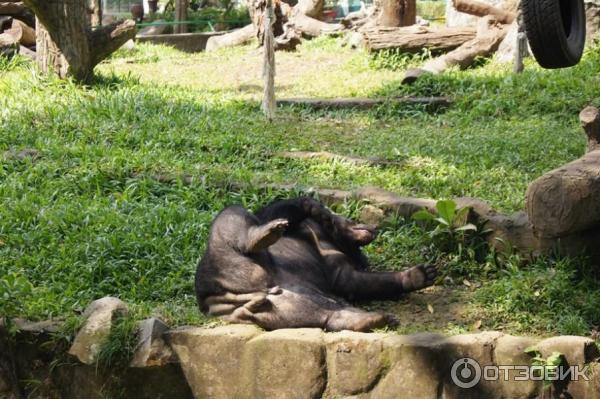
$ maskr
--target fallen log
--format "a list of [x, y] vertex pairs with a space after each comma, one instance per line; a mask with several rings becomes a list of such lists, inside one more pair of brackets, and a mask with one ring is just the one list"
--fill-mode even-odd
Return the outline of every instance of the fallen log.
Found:
[[0, 15], [4, 15], [15, 16], [20, 15], [28, 11], [23, 2], [0, 2]]
[[346, 28], [341, 24], [334, 24], [323, 22], [297, 11], [294, 11], [289, 23], [293, 28], [297, 32], [309, 37], [317, 37], [321, 35], [334, 34], [338, 33], [344, 30]]
[[209, 38], [206, 44], [206, 51], [214, 51], [221, 48], [241, 45], [249, 42], [255, 38], [256, 34], [256, 30], [254, 24], [250, 24], [244, 27], [223, 35], [213, 36]]
[[360, 30], [364, 35], [367, 48], [372, 52], [387, 49], [397, 49], [409, 53], [416, 53], [426, 48], [433, 52], [444, 52], [457, 48], [466, 42], [475, 38], [476, 34], [475, 29], [468, 27], [435, 29], [421, 26], [409, 26], [411, 27], [391, 28], [371, 27]]
[[457, 11], [480, 17], [491, 16], [497, 21], [503, 24], [511, 24], [516, 18], [516, 13], [504, 10], [483, 2], [475, 0], [453, 0], [453, 5]]
[[437, 109], [447, 107], [452, 103], [451, 99], [447, 97], [396, 97], [392, 98], [344, 98], [330, 99], [308, 98], [282, 99], [276, 101], [278, 106], [304, 106], [316, 109], [370, 109], [385, 104], [414, 105], [422, 105], [431, 107]]
[[508, 26], [497, 23], [490, 17], [484, 17], [479, 23], [477, 36], [473, 39], [466, 42], [454, 50], [444, 55], [426, 62], [421, 68], [412, 68], [407, 71], [402, 82], [404, 84], [410, 84], [414, 82], [423, 75], [428, 73], [439, 74], [454, 66], [458, 66], [462, 69], [469, 67], [477, 57], [485, 57], [490, 55], [495, 52], [506, 34]]
[[36, 35], [35, 30], [23, 22], [17, 19], [13, 19], [10, 29], [5, 30], [4, 33], [9, 34], [14, 37], [17, 42], [26, 47], [36, 46]]

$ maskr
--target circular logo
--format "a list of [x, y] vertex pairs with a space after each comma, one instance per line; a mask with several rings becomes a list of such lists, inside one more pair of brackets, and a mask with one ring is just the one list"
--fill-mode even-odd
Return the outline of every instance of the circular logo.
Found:
[[454, 384], [461, 388], [465, 388], [466, 389], [471, 388], [478, 384], [482, 375], [482, 371], [480, 366], [474, 359], [468, 358], [461, 358], [454, 363], [451, 370], [451, 377]]

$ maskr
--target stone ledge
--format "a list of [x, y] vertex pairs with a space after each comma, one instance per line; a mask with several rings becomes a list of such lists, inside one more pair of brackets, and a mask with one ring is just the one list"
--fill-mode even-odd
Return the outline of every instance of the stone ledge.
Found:
[[[555, 351], [564, 354], [570, 365], [589, 366], [593, 371], [588, 382], [582, 380], [568, 384], [568, 392], [576, 399], [594, 399], [600, 397], [600, 352], [592, 340], [584, 337], [564, 336], [544, 339], [512, 336], [497, 332], [485, 332], [447, 337], [431, 333], [400, 335], [389, 333], [360, 333], [347, 331], [326, 333], [319, 329], [287, 329], [265, 332], [252, 325], [225, 325], [212, 328], [190, 327], [167, 330], [154, 319], [142, 322], [140, 326], [151, 325], [152, 334], [141, 334], [139, 350], [145, 353], [150, 346], [155, 351], [165, 350], [166, 356], [154, 353], [155, 358], [170, 358], [168, 362], [144, 362], [128, 367], [101, 372], [93, 365], [85, 365], [75, 359], [52, 370], [50, 363], [64, 355], [68, 347], [49, 349], [49, 342], [53, 342], [43, 323], [36, 334], [32, 323], [18, 335], [18, 376], [44, 378], [41, 370], [48, 369], [43, 381], [55, 395], [44, 393], [51, 398], [100, 397], [112, 383], [126, 398], [166, 397], [191, 398], [366, 398], [379, 399], [405, 397], [429, 399], [488, 398], [540, 398], [544, 389], [541, 381], [515, 381], [515, 373], [509, 372], [506, 380], [482, 381], [471, 389], [458, 388], [451, 378], [451, 371], [455, 362], [463, 358], [475, 359], [480, 365], [531, 365], [531, 357], [523, 351], [533, 345], [545, 358]], [[10, 382], [0, 372], [0, 398], [8, 391]], [[0, 358], [7, 341], [0, 335]]]

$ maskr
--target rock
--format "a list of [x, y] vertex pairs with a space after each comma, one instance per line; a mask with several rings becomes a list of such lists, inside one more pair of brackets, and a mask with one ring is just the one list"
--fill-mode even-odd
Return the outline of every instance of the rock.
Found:
[[383, 210], [377, 207], [370, 205], [366, 205], [361, 211], [359, 219], [362, 223], [369, 224], [377, 226], [381, 225], [385, 218], [385, 214]]
[[557, 336], [540, 341], [534, 347], [539, 350], [543, 357], [548, 357], [554, 352], [559, 352], [564, 355], [569, 365], [577, 365], [582, 366], [590, 362], [598, 360], [600, 357], [600, 352], [593, 339], [577, 336]]
[[467, 207], [471, 208], [473, 213], [479, 218], [483, 218], [487, 216], [495, 213], [491, 207], [487, 202], [480, 199], [469, 197], [459, 197], [454, 199], [458, 209]]
[[600, 224], [600, 149], [588, 153], [581, 158], [549, 172], [532, 182], [527, 189], [527, 214], [537, 236], [552, 238], [561, 237], [596, 227]]
[[332, 205], [342, 204], [352, 197], [352, 193], [347, 191], [338, 190], [330, 189], [318, 189], [314, 192], [317, 194], [319, 201], [329, 206]]
[[[524, 351], [529, 347], [535, 344], [538, 340], [528, 337], [518, 337], [506, 335], [498, 338], [494, 351], [494, 356], [496, 365], [503, 366], [510, 366], [514, 365], [525, 366], [530, 366], [533, 358]], [[504, 398], [524, 399], [537, 397], [541, 394], [543, 386], [541, 382], [529, 380], [525, 381], [515, 381], [515, 376], [519, 374], [514, 370], [508, 370], [506, 371], [499, 371], [501, 380], [501, 386], [502, 393]], [[507, 381], [503, 381], [506, 377]]]
[[85, 323], [76, 336], [74, 341], [69, 351], [70, 354], [76, 357], [83, 363], [89, 365], [94, 363], [104, 340], [108, 338], [112, 327], [113, 321], [118, 317], [126, 315], [128, 311], [127, 305], [122, 301], [113, 297], [104, 297], [93, 302], [87, 307], [83, 315], [86, 319]]
[[261, 330], [252, 325], [227, 325], [209, 329], [205, 328], [183, 328], [170, 331], [165, 335], [167, 342], [176, 353], [182, 369], [195, 397], [200, 398], [222, 399], [237, 398], [244, 392], [241, 388], [243, 370], [240, 366], [240, 361], [244, 352], [246, 343], [253, 338], [261, 335]]
[[465, 358], [474, 359], [482, 370], [487, 365], [494, 365], [494, 350], [497, 340], [504, 335], [499, 332], [483, 332], [478, 334], [469, 334], [453, 336], [446, 338], [441, 345], [445, 355], [446, 362], [443, 367], [447, 374], [445, 375], [443, 389], [443, 397], [448, 399], [487, 398], [501, 397], [501, 386], [499, 381], [488, 381], [481, 379], [478, 384], [470, 388], [462, 388], [456, 385], [452, 380], [449, 372], [456, 361]]
[[316, 329], [300, 328], [302, 329], [282, 329], [266, 333], [254, 338], [247, 343], [242, 359], [243, 380], [242, 387], [243, 395], [236, 397], [251, 398], [292, 398], [296, 399], [307, 398], [311, 399], [321, 398], [326, 386], [326, 379], [325, 350], [322, 330]]
[[585, 0], [586, 20], [587, 39], [589, 40], [600, 36], [600, 0]]
[[511, 252], [515, 249], [526, 255], [537, 254], [542, 250], [540, 241], [534, 234], [533, 229], [525, 212], [518, 212], [512, 215], [490, 214], [485, 218], [487, 221], [484, 228], [492, 231], [486, 238], [490, 246], [501, 252]]
[[121, 46], [121, 50], [130, 51], [134, 50], [135, 48], [135, 41], [132, 39], [126, 42]]
[[387, 335], [372, 333], [361, 333], [345, 331], [326, 335], [325, 337], [328, 379], [326, 397], [340, 397], [359, 394], [367, 392], [376, 384], [388, 365], [383, 352], [383, 339]]
[[138, 343], [132, 359], [130, 363], [130, 367], [142, 367], [163, 366], [163, 365], [176, 362], [177, 358], [169, 346], [167, 346], [162, 336], [169, 328], [163, 321], [154, 317], [141, 321], [138, 328]]
[[366, 200], [390, 213], [395, 213], [400, 216], [409, 219], [416, 212], [423, 209], [427, 209], [431, 211], [435, 210], [436, 201], [427, 199], [401, 197], [391, 192], [375, 187], [362, 187], [354, 195], [360, 200]]
[[390, 335], [384, 339], [383, 345], [384, 353], [383, 358], [384, 364], [388, 364], [387, 371], [373, 389], [371, 394], [371, 398], [392, 399], [399, 398], [434, 399], [439, 397], [438, 393], [442, 383], [442, 370], [439, 366], [444, 364], [439, 344], [444, 341], [444, 337], [436, 334], [423, 333], [403, 336], [399, 335]]

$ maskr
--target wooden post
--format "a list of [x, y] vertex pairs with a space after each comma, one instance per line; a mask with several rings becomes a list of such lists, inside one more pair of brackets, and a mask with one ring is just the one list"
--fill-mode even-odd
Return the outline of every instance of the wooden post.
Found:
[[273, 5], [273, 0], [267, 0], [264, 19], [264, 31], [263, 50], [264, 54], [263, 75], [265, 86], [262, 107], [266, 117], [271, 121], [274, 117], [276, 105], [274, 87], [275, 65], [275, 58], [273, 24], [275, 17]]
[[[188, 17], [188, 0], [176, 0], [175, 5], [175, 21], [180, 22], [187, 21]], [[187, 33], [188, 29], [187, 24], [177, 24], [174, 28], [174, 33]]]
[[517, 18], [518, 30], [516, 40], [515, 57], [513, 69], [513, 73], [522, 73], [524, 69], [524, 64], [523, 60], [527, 55], [527, 39], [525, 30], [525, 26], [523, 22], [522, 13]]

